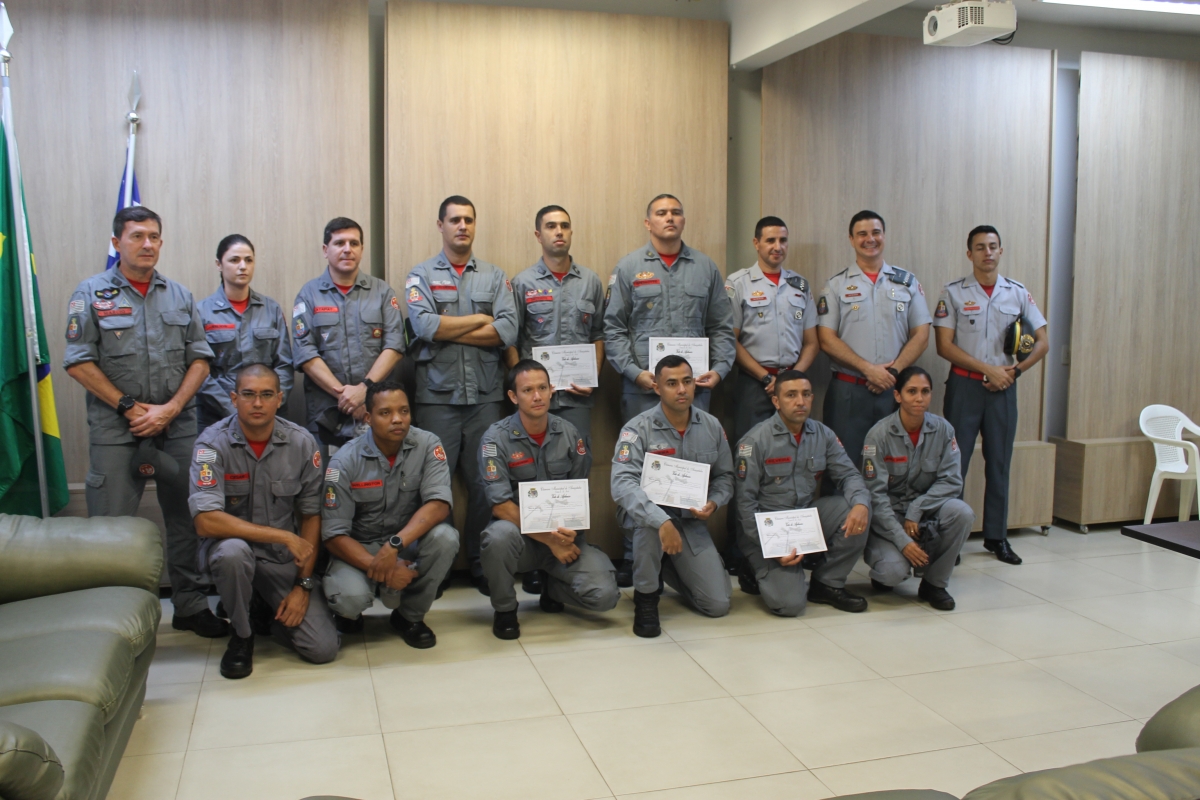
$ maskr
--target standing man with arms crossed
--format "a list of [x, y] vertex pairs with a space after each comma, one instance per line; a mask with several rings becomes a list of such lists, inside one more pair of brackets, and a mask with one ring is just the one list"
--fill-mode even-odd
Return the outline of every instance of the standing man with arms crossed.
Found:
[[[1012, 549], [1007, 538], [1009, 472], [1018, 418], [1016, 382], [1022, 373], [1032, 368], [1048, 351], [1048, 324], [1025, 285], [1000, 275], [997, 269], [1003, 252], [1000, 237], [994, 226], [978, 226], [969, 233], [967, 256], [973, 267], [971, 276], [946, 284], [935, 310], [936, 345], [938, 354], [953, 364], [945, 386], [944, 415], [954, 429], [961, 456], [961, 470], [964, 483], [977, 436], [982, 433], [986, 483], [983, 522], [984, 547], [1004, 563], [1018, 565], [1023, 561]], [[1019, 320], [1026, 329], [1021, 332], [1034, 338], [1023, 361], [1004, 348], [1010, 327]]]
[[360, 225], [349, 218], [337, 217], [325, 226], [323, 250], [328, 267], [320, 276], [307, 282], [298, 293], [292, 312], [294, 364], [306, 374], [305, 391], [308, 430], [314, 434], [320, 446], [323, 462], [328, 464], [330, 447], [341, 446], [364, 430], [366, 391], [372, 382], [385, 380], [402, 356], [404, 327], [396, 295], [388, 284], [359, 270], [363, 252], [363, 233]]
[[833, 377], [824, 399], [824, 423], [836, 433], [857, 469], [861, 466], [863, 445], [867, 431], [879, 420], [895, 411], [892, 389], [898, 372], [916, 361], [927, 347], [931, 318], [917, 276], [884, 262], [885, 223], [880, 215], [864, 209], [853, 216], [849, 224], [850, 243], [856, 254], [856, 264], [830, 278], [817, 303], [820, 348], [834, 360]]
[[480, 560], [480, 534], [491, 518], [491, 509], [479, 471], [478, 451], [483, 433], [502, 417], [502, 354], [517, 341], [517, 314], [509, 281], [498, 267], [475, 258], [472, 251], [477, 214], [470, 199], [455, 195], [441, 202], [437, 224], [443, 240], [443, 251], [414, 267], [404, 283], [409, 321], [418, 340], [411, 347], [417, 361], [416, 423], [442, 440], [451, 476], [460, 464], [469, 497], [464, 534], [472, 581], [484, 595], [490, 593]]
[[[609, 279], [604, 320], [606, 349], [610, 364], [623, 376], [621, 419], [625, 423], [642, 412], [659, 406], [659, 397], [655, 394], [654, 363], [650, 360], [648, 349], [650, 336], [707, 338], [709, 342], [709, 372], [694, 377], [695, 405], [702, 410], [708, 410], [712, 391], [730, 372], [736, 355], [731, 306], [719, 269], [709, 257], [688, 247], [681, 239], [685, 224], [682, 202], [670, 194], [660, 194], [647, 207], [645, 223], [651, 242], [620, 259]], [[618, 565], [618, 586], [632, 586], [633, 531], [625, 530], [624, 559]]]
[[90, 446], [86, 496], [89, 516], [135, 516], [148, 477], [155, 477], [158, 500], [166, 523], [167, 567], [172, 589], [173, 627], [213, 639], [227, 634], [229, 625], [210, 612], [198, 567], [196, 534], [188, 507], [188, 485], [184, 465], [190, 461], [197, 428], [194, 397], [209, 373], [210, 351], [191, 292], [155, 270], [162, 244], [160, 216], [141, 205], [120, 210], [114, 218], [112, 243], [121, 255], [116, 268], [83, 280], [69, 300], [64, 366], [68, 374], [86, 388]]

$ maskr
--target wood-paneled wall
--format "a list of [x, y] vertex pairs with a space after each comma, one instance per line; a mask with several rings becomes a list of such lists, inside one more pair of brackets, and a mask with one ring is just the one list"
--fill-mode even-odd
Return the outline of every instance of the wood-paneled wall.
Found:
[[[451, 194], [464, 194], [476, 204], [478, 219], [475, 254], [514, 275], [536, 262], [541, 252], [532, 234], [535, 211], [546, 204], [561, 204], [573, 215], [575, 261], [596, 271], [605, 282], [618, 258], [648, 241], [643, 224], [646, 202], [663, 191], [681, 197], [687, 218], [684, 239], [723, 266], [726, 248], [726, 207], [728, 27], [720, 22], [525, 8], [398, 2], [389, 2], [387, 45], [387, 158], [388, 279], [399, 287], [410, 269], [442, 247], [435, 223], [439, 202]], [[609, 491], [609, 464], [618, 430], [619, 376], [605, 366], [593, 421], [595, 541], [611, 551], [617, 540]]]
[[[1200, 63], [1091, 53], [1083, 53], [1081, 62], [1078, 180], [1072, 356], [1067, 434], [1069, 439], [1139, 436], [1138, 417], [1143, 406], [1154, 403], [1172, 404], [1194, 418], [1200, 417], [1200, 370], [1196, 370], [1200, 325], [1194, 279], [1200, 257]], [[1145, 483], [1135, 487], [1144, 503]]]
[[36, 260], [54, 367], [53, 373], [69, 481], [83, 481], [87, 466], [87, 436], [83, 390], [61, 370], [67, 298], [79, 281], [103, 269], [125, 150], [127, 98], [132, 71], [138, 68], [143, 92], [136, 168], [143, 202], [164, 217], [164, 246], [159, 269], [203, 298], [216, 289], [215, 247], [222, 236], [239, 231], [256, 243], [258, 263], [254, 286], [289, 308], [298, 288], [324, 267], [320, 249], [323, 226], [332, 216], [347, 215], [367, 226], [369, 214], [367, 0], [190, 0], [186, 4], [141, 0], [13, 0], [7, 4], [16, 32], [11, 43], [14, 107]]
[[[1001, 231], [1005, 250], [1000, 272], [1025, 284], [1041, 306], [1046, 307], [1049, 169], [1053, 59], [1050, 51], [985, 45], [968, 49], [928, 47], [916, 40], [846, 33], [766, 67], [763, 80], [762, 211], [787, 220], [791, 239], [789, 266], [809, 278], [818, 292], [829, 277], [854, 263], [847, 236], [848, 220], [864, 207], [881, 214], [887, 223], [886, 260], [916, 273], [931, 311], [945, 282], [970, 274], [965, 237], [976, 224], [992, 224]], [[1020, 380], [1018, 441], [1041, 438], [1041, 367]], [[948, 363], [936, 356], [932, 333], [929, 348], [919, 363], [935, 376], [934, 410], [940, 413]], [[815, 368], [820, 395], [829, 379], [824, 356]]]

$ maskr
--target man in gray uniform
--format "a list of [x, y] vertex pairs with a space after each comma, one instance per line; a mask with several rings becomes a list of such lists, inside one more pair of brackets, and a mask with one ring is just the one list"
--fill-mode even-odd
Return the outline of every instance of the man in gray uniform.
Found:
[[[938, 354], [953, 364], [946, 386], [943, 414], [953, 427], [961, 447], [961, 469], [964, 483], [977, 436], [981, 434], [986, 482], [983, 522], [984, 546], [1002, 562], [1016, 565], [1022, 562], [1007, 540], [1009, 472], [1018, 416], [1016, 383], [1021, 374], [1034, 366], [1048, 351], [1048, 324], [1025, 285], [999, 274], [998, 267], [1003, 250], [998, 232], [991, 226], [978, 226], [969, 233], [967, 255], [973, 267], [971, 276], [946, 284], [935, 310], [936, 345]], [[1014, 354], [1005, 352], [1004, 345], [1009, 328], [1020, 319], [1034, 337], [1031, 349], [1019, 362]]]
[[[806, 597], [802, 555], [794, 553], [781, 558], [763, 558], [755, 513], [816, 507], [828, 550], [813, 573], [806, 600], [831, 605], [845, 612], [866, 611], [867, 600], [845, 589], [846, 579], [864, 549], [869, 521], [870, 495], [838, 439], [828, 427], [810, 418], [813, 394], [810, 378], [801, 371], [785, 370], [776, 377], [771, 398], [778, 413], [751, 429], [736, 445], [737, 511], [742, 523], [742, 548], [768, 609], [781, 616], [797, 616], [805, 611]], [[841, 496], [815, 497], [822, 477], [828, 471]]]
[[480, 561], [480, 533], [491, 518], [491, 505], [487, 500], [476, 456], [483, 433], [502, 417], [502, 353], [517, 341], [517, 315], [510, 284], [500, 268], [472, 256], [476, 219], [474, 206], [466, 197], [452, 196], [441, 202], [437, 224], [443, 240], [442, 252], [414, 267], [404, 283], [409, 320], [417, 338], [410, 350], [417, 360], [416, 423], [440, 438], [445, 450], [451, 475], [460, 464], [469, 499], [464, 534], [473, 583], [486, 595], [489, 591]]
[[[511, 368], [521, 359], [536, 359], [534, 348], [547, 345], [571, 345], [594, 344], [598, 370], [604, 359], [603, 284], [593, 271], [577, 264], [569, 254], [573, 230], [569, 214], [559, 206], [546, 206], [535, 216], [535, 235], [544, 253], [538, 263], [520, 273], [512, 281], [517, 313], [518, 334], [517, 345], [506, 350], [506, 362]], [[570, 422], [582, 435], [590, 448], [591, 410], [594, 405], [593, 388], [572, 385], [556, 386], [549, 409], [554, 415]]]
[[830, 278], [817, 302], [820, 347], [834, 361], [833, 376], [824, 399], [824, 423], [836, 433], [856, 467], [860, 467], [862, 444], [868, 430], [880, 419], [896, 410], [891, 390], [897, 373], [917, 360], [927, 346], [931, 319], [920, 283], [913, 274], [884, 262], [885, 223], [879, 214], [865, 210], [853, 215], [849, 227], [851, 244], [856, 254], [856, 264]]
[[197, 569], [197, 538], [187, 506], [188, 488], [184, 465], [190, 460], [196, 432], [195, 395], [209, 373], [211, 355], [191, 292], [155, 270], [162, 243], [160, 217], [145, 207], [135, 206], [119, 211], [114, 219], [112, 244], [121, 253], [118, 267], [82, 281], [69, 300], [64, 366], [68, 374], [86, 389], [90, 448], [86, 494], [89, 516], [135, 516], [147, 479], [153, 476], [166, 526], [167, 566], [172, 589], [173, 627], [210, 638], [225, 636], [229, 626], [209, 611], [204, 583]]
[[[332, 617], [313, 574], [320, 540], [322, 480], [320, 454], [313, 436], [301, 427], [276, 416], [284, 400], [277, 374], [264, 364], [251, 364], [238, 371], [232, 398], [237, 412], [213, 425], [197, 438], [190, 470], [189, 508], [200, 538], [199, 556], [202, 569], [210, 571], [230, 620], [232, 633], [220, 666], [221, 675], [232, 680], [248, 676], [253, 668], [254, 633], [275, 633], [309, 662], [324, 663], [334, 660], [340, 645]], [[256, 593], [266, 613], [252, 621], [251, 610]]]
[[[733, 498], [733, 467], [727, 439], [717, 418], [693, 406], [695, 388], [691, 367], [684, 358], [672, 355], [662, 359], [655, 365], [655, 387], [661, 403], [633, 418], [622, 429], [615, 449], [611, 477], [611, 493], [618, 506], [617, 518], [622, 527], [633, 530], [635, 609], [634, 634], [651, 639], [660, 634], [658, 602], [663, 582], [675, 589], [689, 606], [710, 617], [721, 617], [729, 612], [731, 593], [729, 580], [705, 523], [715, 511]], [[710, 464], [707, 502], [700, 508], [667, 510], [651, 501], [640, 484], [644, 464], [648, 459], [653, 469], [655, 455]]]
[[387, 283], [359, 270], [363, 249], [362, 227], [346, 217], [331, 220], [325, 227], [323, 250], [328, 268], [318, 277], [307, 282], [298, 293], [292, 312], [294, 364], [306, 374], [305, 389], [307, 428], [318, 439], [324, 463], [328, 463], [330, 447], [341, 446], [364, 430], [365, 396], [371, 382], [385, 380], [400, 359], [403, 347], [403, 321], [396, 295]]
[[459, 549], [459, 534], [448, 521], [453, 501], [446, 452], [436, 436], [413, 426], [409, 399], [399, 384], [387, 381], [371, 385], [366, 398], [368, 431], [337, 450], [326, 469], [322, 519], [322, 537], [332, 557], [324, 581], [324, 590], [339, 630], [346, 634], [363, 630], [362, 612], [371, 606], [377, 590], [385, 608], [393, 609], [389, 623], [411, 647], [423, 649], [435, 646], [437, 637], [423, 621]]
[[566, 602], [591, 611], [611, 611], [619, 599], [613, 566], [604, 552], [586, 542], [586, 532], [560, 527], [554, 532], [522, 533], [518, 493], [520, 481], [587, 480], [592, 458], [582, 433], [566, 419], [549, 413], [551, 390], [547, 370], [535, 360], [519, 360], [508, 376], [509, 398], [519, 411], [491, 426], [482, 438], [479, 460], [494, 518], [482, 533], [482, 564], [490, 586], [494, 615], [493, 632], [500, 639], [517, 639], [520, 633], [513, 575], [519, 573], [542, 572], [539, 606], [547, 613], [559, 613]]

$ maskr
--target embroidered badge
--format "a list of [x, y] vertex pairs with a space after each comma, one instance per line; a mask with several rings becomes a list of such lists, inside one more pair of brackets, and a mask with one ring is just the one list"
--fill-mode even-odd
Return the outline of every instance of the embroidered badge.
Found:
[[523, 451], [517, 450], [509, 455], [509, 462], [518, 461], [526, 457]]
[[108, 300], [120, 295], [120, 289], [111, 287], [97, 290], [93, 294], [98, 298]]
[[294, 318], [294, 333], [297, 338], [302, 338], [306, 336], [308, 332], [308, 329], [302, 316], [298, 316]]
[[1030, 305], [1032, 305], [1036, 306], [1036, 304], [1031, 294], [1027, 292], [1027, 300]]
[[378, 339], [382, 337], [383, 332], [382, 328], [372, 328], [372, 338]]
[[617, 275], [614, 271], [610, 276], [608, 280], [607, 286], [610, 287], [615, 284], [617, 279]]
[[492, 458], [486, 460], [485, 471], [485, 480], [494, 481], [499, 478], [498, 466], [496, 460]]
[[318, 306], [313, 309], [313, 314], [320, 314], [327, 313], [334, 314], [339, 313], [340, 309], [336, 306]]
[[228, 482], [244, 482], [249, 481], [249, 473], [226, 473], [224, 476], [224, 480]]
[[339, 507], [339, 501], [337, 497], [336, 492], [333, 486], [327, 486], [325, 490], [324, 501], [324, 507], [331, 509], [335, 509]]
[[736, 293], [734, 287], [728, 284], [725, 285], [725, 290], [728, 297], [731, 301], [736, 299]]
[[445, 462], [447, 459], [446, 454], [442, 445], [438, 444], [433, 450], [433, 455], [436, 460]]
[[217, 454], [215, 450], [204, 448], [198, 448], [195, 453], [195, 461], [198, 463], [215, 463], [217, 458]]
[[864, 445], [862, 453], [863, 456], [873, 458], [876, 456], [876, 445]]
[[381, 488], [383, 485], [383, 481], [379, 479], [378, 479], [364, 481], [354, 482], [351, 483], [351, 489], [354, 490], [362, 489]]
[[75, 299], [70, 301], [68, 308], [68, 314], [78, 314], [83, 312], [86, 306], [86, 302], [81, 299]]
[[338, 483], [340, 479], [340, 469], [332, 468], [327, 468], [325, 475], [325, 481], [329, 483]]
[[305, 312], [307, 308], [305, 303], [302, 301], [298, 301], [293, 307], [293, 317], [299, 316]]
[[764, 463], [769, 465], [792, 463], [792, 456], [782, 456], [780, 457], [776, 457], [765, 459]]
[[577, 454], [582, 456], [587, 455], [587, 451], [586, 447], [582, 438], [577, 440], [576, 450]]
[[626, 430], [621, 432], [619, 438], [619, 442], [624, 442], [633, 443], [637, 441], [638, 437], [634, 432]]
[[745, 479], [747, 472], [747, 458], [739, 458], [737, 466], [737, 475], [738, 479]]
[[870, 480], [876, 478], [876, 473], [875, 466], [872, 459], [868, 458], [864, 459], [863, 468], [863, 473], [865, 478]]
[[506, 278], [505, 280], [505, 284], [506, 290], [510, 292], [511, 294], [512, 288], [511, 282], [510, 280]]
[[66, 334], [67, 341], [76, 341], [81, 337], [82, 331], [79, 316], [71, 316], [69, 319]]
[[623, 463], [630, 461], [631, 457], [630, 446], [626, 443], [620, 445], [616, 458], [616, 461]]
[[944, 318], [948, 317], [948, 310], [944, 300], [939, 300], [938, 304], [937, 304], [934, 316], [937, 318]]
[[320, 469], [321, 465], [321, 455], [319, 450], [313, 453], [312, 460], [313, 465], [315, 469]]
[[419, 275], [411, 274], [407, 277], [404, 285], [406, 289], [417, 285], [420, 283], [420, 279]]
[[112, 316], [123, 316], [132, 314], [132, 307], [118, 307], [108, 310], [97, 310], [97, 316], [102, 318]]
[[156, 471], [154, 465], [147, 463], [143, 463], [138, 466], [138, 473], [144, 477], [152, 477]]
[[891, 463], [907, 463], [908, 459], [907, 456], [884, 456], [884, 464]]
[[393, 295], [389, 300], [391, 307], [396, 310], [399, 310], [399, 306], [397, 298]]
[[951, 439], [951, 447], [953, 452], [957, 452], [959, 448], [958, 447], [956, 437]]
[[828, 305], [826, 297], [823, 295], [818, 299], [817, 308], [818, 315], [821, 316], [828, 314]]
[[199, 471], [196, 482], [197, 486], [201, 488], [209, 488], [216, 485], [215, 473], [209, 464], [203, 463]]
[[738, 446], [738, 457], [750, 457], [753, 453], [753, 445], [749, 443], [745, 443]]
[[485, 443], [482, 447], [482, 455], [485, 457], [495, 457], [497, 454], [497, 446], [493, 443]]
[[424, 299], [416, 287], [411, 287], [408, 292], [407, 299], [407, 303], [413, 303], [420, 302]]

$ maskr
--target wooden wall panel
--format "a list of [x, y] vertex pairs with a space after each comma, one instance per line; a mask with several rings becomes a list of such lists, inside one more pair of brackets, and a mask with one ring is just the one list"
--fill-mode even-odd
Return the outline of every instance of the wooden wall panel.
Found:
[[[993, 224], [1001, 231], [1005, 250], [1000, 272], [1026, 284], [1040, 305], [1046, 308], [1049, 168], [1053, 57], [1049, 51], [987, 45], [967, 49], [928, 47], [915, 40], [844, 33], [765, 68], [763, 81], [762, 212], [781, 216], [790, 225], [791, 249], [789, 265], [809, 278], [818, 292], [829, 277], [854, 263], [846, 232], [850, 216], [865, 207], [880, 213], [887, 223], [886, 260], [914, 272], [922, 283], [931, 311], [945, 282], [970, 274], [964, 237], [977, 224]], [[1018, 440], [1040, 439], [1041, 367], [1021, 380]], [[936, 356], [932, 333], [930, 345], [920, 362], [935, 378], [934, 410], [940, 412], [948, 363]], [[828, 382], [828, 362], [823, 357], [815, 368], [820, 396]]]
[[333, 216], [348, 215], [366, 226], [369, 214], [367, 0], [95, 0], [16, 0], [7, 4], [16, 32], [11, 43], [14, 110], [50, 347], [69, 481], [82, 482], [88, 465], [84, 393], [61, 369], [67, 297], [80, 280], [103, 269], [125, 149], [127, 98], [132, 69], [139, 69], [143, 93], [136, 168], [143, 202], [164, 217], [164, 246], [159, 269], [203, 298], [217, 287], [214, 258], [217, 241], [227, 233], [242, 232], [256, 244], [258, 260], [255, 287], [289, 308], [298, 288], [325, 265], [320, 250], [323, 225]]
[[1200, 340], [1200, 319], [1193, 279], [1200, 242], [1200, 63], [1091, 53], [1082, 54], [1079, 114], [1079, 157], [1072, 354], [1067, 439], [1139, 436], [1138, 419], [1142, 407], [1156, 402], [1176, 406], [1195, 419], [1200, 415], [1200, 373], [1196, 368], [1196, 342]]

